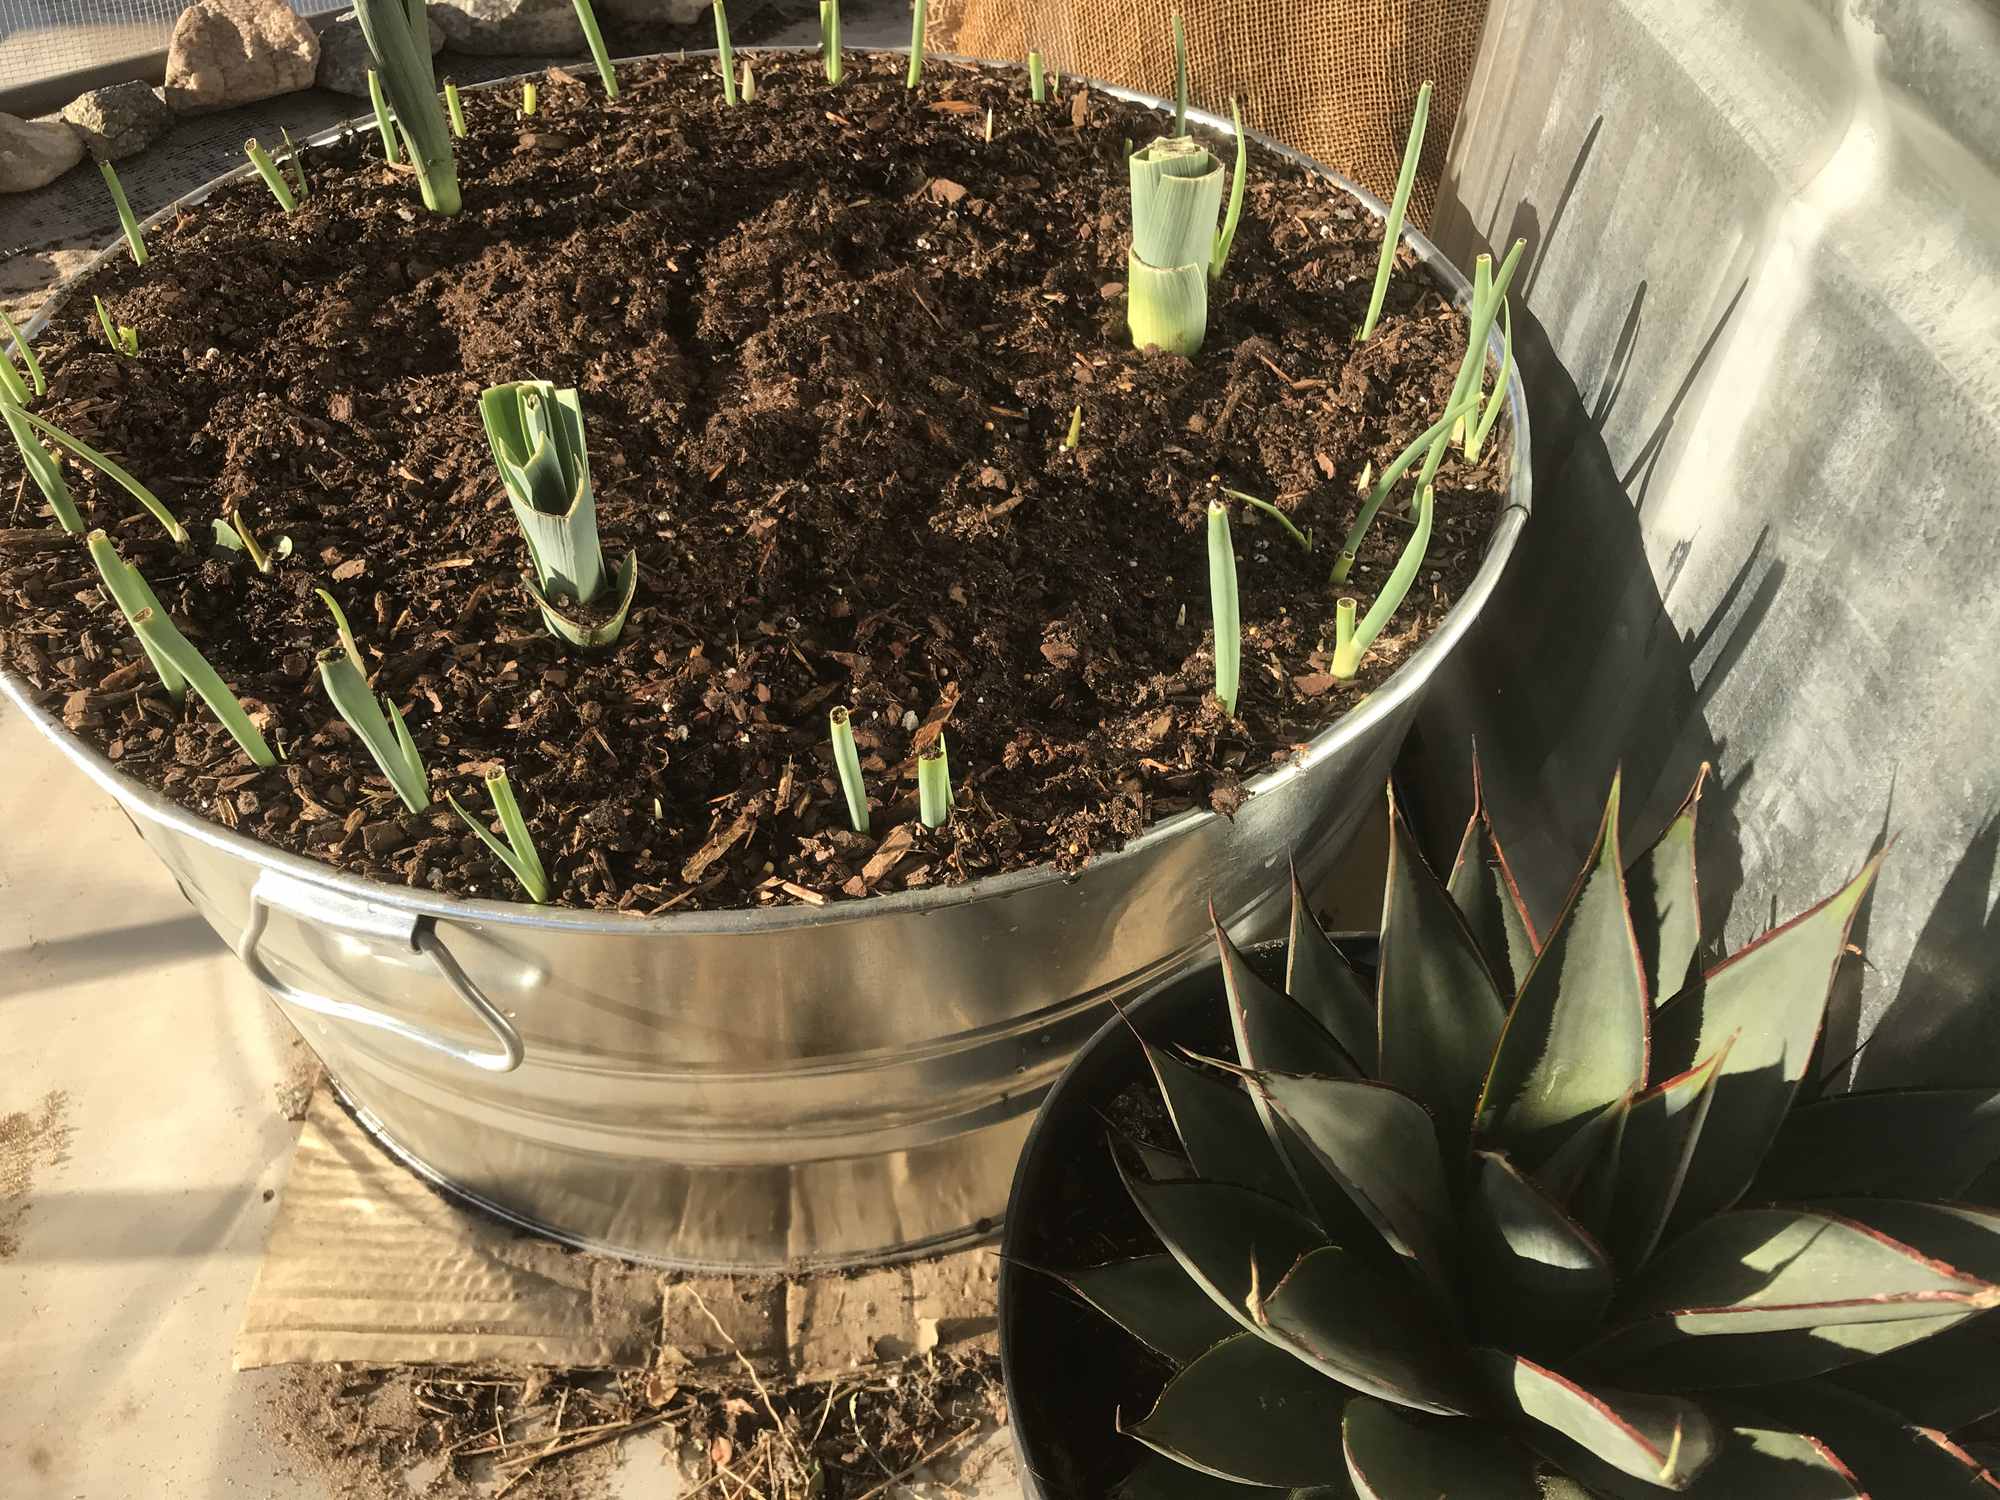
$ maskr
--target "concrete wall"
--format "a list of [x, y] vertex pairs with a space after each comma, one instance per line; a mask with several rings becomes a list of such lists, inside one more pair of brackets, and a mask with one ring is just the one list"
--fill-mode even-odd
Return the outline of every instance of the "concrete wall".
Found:
[[1588, 838], [1610, 769], [1623, 761], [1635, 831], [1664, 817], [1703, 758], [1718, 764], [1706, 836], [1738, 839], [1741, 860], [1704, 866], [1704, 904], [1735, 946], [1834, 887], [1887, 833], [1900, 836], [1862, 935], [1869, 961], [1840, 1024], [1845, 1042], [1893, 1011], [1859, 1070], [1868, 1083], [1902, 1080], [1924, 1050], [1928, 1075], [2000, 1083], [2000, 921], [1993, 912], [2000, 819], [2000, 94], [2000, 0], [1493, 0], [1477, 72], [1453, 144], [1436, 235], [1456, 259], [1525, 235], [1528, 319], [1517, 330], [1535, 409], [1537, 515], [1491, 629], [1413, 746], [1409, 774], [1432, 795], [1432, 835], [1449, 837], [1465, 734], [1478, 733], [1491, 791], [1547, 906]]

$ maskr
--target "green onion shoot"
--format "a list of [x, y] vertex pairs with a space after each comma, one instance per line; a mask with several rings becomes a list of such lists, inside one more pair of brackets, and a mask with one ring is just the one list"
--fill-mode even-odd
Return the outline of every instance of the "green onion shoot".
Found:
[[909, 64], [906, 79], [906, 89], [915, 91], [921, 84], [926, 49], [927, 17], [927, 0], [914, 0]]
[[522, 381], [491, 387], [480, 396], [480, 412], [501, 478], [528, 546], [533, 568], [523, 579], [552, 633], [584, 649], [611, 645], [622, 632], [637, 586], [637, 553], [629, 554], [618, 576], [616, 612], [600, 624], [584, 625], [564, 612], [573, 605], [591, 605], [605, 592], [606, 582], [580, 402], [575, 389], [559, 390], [547, 381]]
[[1384, 226], [1384, 237], [1368, 311], [1356, 340], [1363, 343], [1372, 335], [1380, 316], [1399, 244], [1405, 215], [1419, 165], [1427, 124], [1433, 85], [1427, 80], [1420, 88], [1393, 197]]
[[1240, 99], [1232, 98], [1232, 113], [1235, 126], [1237, 154], [1224, 221], [1215, 238], [1210, 266], [1210, 280], [1219, 281], [1224, 273], [1240, 223], [1244, 205], [1248, 171], [1247, 138], [1242, 116]]
[[1343, 542], [1330, 576], [1330, 583], [1337, 587], [1346, 581], [1356, 561], [1359, 548], [1382, 505], [1403, 475], [1436, 442], [1476, 406], [1476, 398], [1450, 407], [1438, 421], [1416, 437], [1394, 461], [1387, 466], [1371, 489], [1364, 486], [1366, 496]]
[[164, 658], [193, 688], [253, 763], [265, 769], [276, 765], [277, 759], [237, 698], [202, 655], [171, 622], [163, 611], [149, 606], [135, 615], [131, 622], [148, 653], [156, 662]]
[[1029, 77], [1031, 99], [1034, 103], [1042, 104], [1047, 102], [1048, 95], [1042, 55], [1038, 50], [1031, 49], [1027, 55], [1027, 66]]
[[1080, 441], [1082, 426], [1082, 408], [1080, 403], [1075, 407], [1062, 447], [1065, 451], [1075, 451]]
[[[110, 598], [136, 630], [136, 619], [141, 613], [152, 611], [164, 617], [165, 612], [144, 577], [118, 554], [104, 531], [94, 529], [86, 539], [88, 552]], [[139, 635], [140, 644], [169, 698], [178, 705], [185, 701], [186, 679], [170, 658], [159, 653], [144, 635]]]
[[1358, 601], [1352, 596], [1342, 596], [1336, 602], [1336, 638], [1333, 656], [1333, 675], [1342, 679], [1352, 678], [1358, 668], [1359, 654], [1354, 644], [1357, 622]]
[[848, 709], [844, 706], [836, 706], [829, 713], [830, 734], [835, 768], [847, 805], [850, 825], [856, 833], [867, 834], [870, 825], [869, 806]]
[[460, 92], [455, 82], [447, 81], [444, 86], [444, 96], [450, 127], [454, 136], [461, 139], [465, 137], [467, 130]]
[[953, 801], [948, 756], [944, 738], [941, 732], [936, 742], [919, 755], [917, 769], [921, 821], [926, 828], [939, 828], [949, 820]]
[[1224, 487], [1223, 493], [1269, 515], [1276, 520], [1298, 545], [1309, 554], [1314, 550], [1310, 534], [1301, 531], [1288, 515], [1276, 505], [1248, 493]]
[[819, 8], [825, 76], [829, 84], [838, 85], [842, 80], [844, 69], [841, 18], [839, 0], [820, 0]]
[[284, 162], [292, 179], [292, 189], [297, 200], [302, 201], [309, 196], [308, 185], [303, 158], [300, 149], [290, 137], [288, 128], [281, 126], [281, 139], [286, 153]]
[[1128, 263], [1128, 323], [1135, 348], [1157, 347], [1187, 357], [1199, 352], [1207, 329], [1207, 290], [1223, 187], [1222, 165], [1192, 137], [1160, 138], [1132, 155], [1128, 161], [1133, 227]]
[[62, 475], [58, 460], [37, 439], [24, 418], [26, 414], [14, 400], [0, 401], [0, 414], [15, 442], [24, 466], [64, 530], [73, 535], [84, 532], [83, 521]]
[[221, 550], [242, 554], [260, 574], [268, 576], [273, 573], [275, 560], [289, 557], [294, 549], [290, 536], [280, 535], [269, 549], [261, 545], [246, 517], [238, 505], [229, 518], [217, 518], [212, 523], [212, 536], [215, 546]]
[[361, 740], [402, 802], [413, 813], [425, 812], [431, 805], [428, 774], [398, 707], [386, 693], [378, 700], [366, 677], [342, 647], [335, 646], [318, 653], [317, 662], [323, 687], [341, 717]]
[[285, 214], [296, 212], [297, 202], [290, 186], [281, 174], [277, 164], [255, 139], [251, 138], [244, 143], [246, 156]]
[[148, 251], [139, 225], [130, 206], [129, 201], [113, 165], [109, 160], [99, 160], [98, 165], [111, 197], [134, 264], [143, 267], [148, 261]]
[[513, 875], [535, 903], [546, 903], [551, 895], [548, 878], [506, 774], [503, 769], [486, 778], [485, 785], [507, 841], [495, 837], [484, 822], [474, 819], [456, 799], [447, 792], [447, 800], [458, 815]]
[[122, 487], [167, 529], [169, 535], [177, 545], [186, 546], [189, 538], [185, 528], [152, 491], [121, 466], [104, 454], [33, 413], [10, 405], [5, 409], [10, 418], [17, 417], [45, 436], [49, 437]]
[[46, 392], [46, 379], [38, 359], [29, 344], [4, 311], [0, 309], [0, 330], [4, 330], [30, 381], [35, 395], [40, 396]]
[[1420, 495], [1417, 524], [1375, 602], [1362, 619], [1343, 632], [1341, 614], [1353, 617], [1350, 599], [1337, 603], [1336, 646], [1332, 664], [1332, 675], [1344, 681], [1353, 677], [1366, 653], [1406, 597], [1422, 565], [1431, 535], [1435, 506], [1435, 491], [1427, 486]]
[[1503, 338], [1502, 358], [1495, 384], [1483, 413], [1475, 426], [1468, 432], [1463, 452], [1467, 463], [1477, 463], [1506, 399], [1508, 383], [1512, 372], [1511, 304], [1503, 296], [1501, 303]]
[[746, 56], [743, 61], [741, 71], [740, 98], [745, 104], [754, 102], [757, 96], [757, 85], [751, 58]]
[[390, 167], [400, 163], [400, 154], [397, 146], [395, 128], [379, 77], [373, 68], [367, 70], [368, 89], [377, 127], [382, 143], [385, 161]]
[[93, 299], [101, 329], [113, 351], [129, 358], [136, 357], [138, 350], [138, 341], [136, 329], [128, 325], [115, 325], [101, 296], [93, 295]]
[[315, 593], [331, 613], [342, 649], [358, 671], [366, 671], [365, 663], [357, 643], [344, 613], [337, 601], [325, 589], [315, 589]]
[[1207, 533], [1210, 591], [1214, 638], [1215, 694], [1228, 716], [1235, 717], [1240, 681], [1241, 645], [1237, 574], [1227, 507], [1217, 502], [1209, 504]]
[[608, 99], [618, 99], [619, 87], [616, 70], [607, 52], [601, 31], [590, 0], [573, 0], [574, 8]]
[[734, 65], [734, 57], [724, 0], [713, 0], [713, 14], [725, 104], [733, 108], [739, 104], [739, 94]]
[[531, 80], [523, 83], [520, 111], [522, 118], [531, 117], [537, 113], [539, 98], [537, 85]]
[[451, 216], [462, 207], [451, 137], [440, 101], [434, 62], [429, 45], [424, 5], [405, 0], [355, 0], [354, 8], [380, 76], [379, 80], [410, 154], [425, 205], [432, 212]]
[[[1468, 311], [1468, 343], [1452, 391], [1451, 406], [1460, 407], [1468, 400], [1478, 403], [1491, 331], [1525, 248], [1525, 240], [1516, 240], [1496, 274], [1492, 269], [1490, 256], [1480, 255], [1475, 277], [1475, 295]], [[1415, 485], [1418, 498], [1429, 488], [1450, 443], [1450, 429], [1435, 438]]]
[[16, 368], [11, 357], [4, 350], [0, 350], [0, 403], [24, 404], [30, 399], [29, 388], [20, 370]]
[[1177, 9], [1172, 15], [1172, 31], [1175, 66], [1175, 138], [1188, 136], [1187, 120], [1190, 92], [1188, 55], [1183, 20]]

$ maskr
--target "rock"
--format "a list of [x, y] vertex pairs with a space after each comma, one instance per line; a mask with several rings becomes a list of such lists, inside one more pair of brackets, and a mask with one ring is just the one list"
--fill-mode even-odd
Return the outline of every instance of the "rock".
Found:
[[61, 120], [31, 121], [0, 112], [0, 192], [24, 192], [47, 185], [77, 163], [84, 155], [84, 143], [75, 130]]
[[429, 13], [435, 23], [442, 27], [451, 50], [474, 55], [533, 55], [583, 52], [586, 45], [572, 0], [432, 0]]
[[602, 24], [608, 21], [631, 24], [687, 25], [711, 13], [710, 0], [594, 0], [594, 8]]
[[[367, 72], [374, 64], [356, 17], [350, 13], [341, 16], [320, 34], [320, 53], [315, 82], [320, 88], [357, 97], [367, 97]], [[445, 35], [435, 18], [428, 22], [431, 51], [435, 55], [444, 45]]]
[[197, 0], [181, 15], [172, 33], [164, 87], [166, 103], [177, 112], [205, 111], [252, 102], [312, 87], [319, 56], [319, 35], [282, 0]]
[[62, 110], [63, 117], [80, 135], [93, 156], [116, 161], [136, 154], [154, 141], [174, 121], [173, 113], [152, 87], [141, 81], [133, 80], [81, 94]]

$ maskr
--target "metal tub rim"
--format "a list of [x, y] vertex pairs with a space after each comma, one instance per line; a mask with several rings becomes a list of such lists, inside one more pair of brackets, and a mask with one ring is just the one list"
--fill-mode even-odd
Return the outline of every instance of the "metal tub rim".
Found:
[[[859, 921], [878, 915], [933, 912], [1089, 878], [1092, 872], [1145, 858], [1160, 846], [1202, 828], [1221, 814], [1193, 807], [1150, 825], [1119, 848], [1094, 857], [1075, 873], [1045, 864], [979, 878], [961, 885], [887, 894], [817, 907], [728, 908], [647, 916], [445, 895], [363, 878], [234, 832], [194, 813], [123, 772], [36, 703], [19, 675], [0, 664], [0, 690], [47, 739], [133, 814], [269, 871], [342, 897], [418, 916], [467, 923], [625, 936], [757, 933]], [[1243, 783], [1247, 799], [1280, 787], [1361, 739], [1423, 688], [1472, 626], [1496, 588], [1532, 508], [1529, 411], [1519, 370], [1509, 375], [1508, 399], [1513, 455], [1509, 487], [1476, 575], [1440, 624], [1377, 690], [1310, 739], [1303, 752]], [[1249, 140], [1350, 195], [1380, 219], [1387, 208], [1373, 193], [1304, 154], [1252, 129]], [[1470, 282], [1428, 237], [1406, 222], [1401, 233], [1427, 274], [1461, 306], [1470, 296]], [[38, 336], [88, 276], [125, 248], [120, 236], [60, 284], [22, 330], [25, 340]], [[255, 175], [245, 162], [172, 201], [142, 221], [149, 229], [225, 186]], [[1092, 79], [1078, 79], [1097, 91], [1165, 113], [1174, 106], [1159, 97]], [[373, 116], [356, 116], [312, 134], [301, 145], [324, 145], [373, 126]], [[1007, 72], [1020, 65], [932, 52], [929, 61]], [[1234, 122], [1206, 111], [1189, 109], [1189, 120], [1233, 138]], [[634, 62], [717, 56], [714, 49], [617, 59]], [[469, 86], [473, 90], [494, 89], [542, 75], [540, 69]], [[817, 47], [737, 49], [749, 54], [811, 54]], [[1497, 330], [1489, 339], [1489, 353], [1499, 359], [1502, 344]], [[590, 64], [564, 65], [580, 77], [596, 73]], [[854, 50], [907, 56], [907, 47]]]

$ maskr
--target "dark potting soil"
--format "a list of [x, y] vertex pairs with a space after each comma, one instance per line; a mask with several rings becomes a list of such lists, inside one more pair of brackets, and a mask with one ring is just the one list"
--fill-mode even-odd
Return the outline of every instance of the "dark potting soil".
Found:
[[[160, 692], [82, 548], [42, 519], [10, 444], [0, 461], [14, 529], [0, 532], [0, 660], [124, 771], [216, 822], [362, 875], [457, 894], [518, 898], [509, 876], [443, 804], [445, 789], [484, 812], [480, 775], [507, 768], [562, 904], [646, 912], [863, 896], [1049, 862], [1072, 868], [1180, 809], [1237, 806], [1242, 781], [1286, 758], [1351, 707], [1433, 629], [1476, 570], [1511, 471], [1505, 430], [1477, 466], [1446, 463], [1424, 571], [1355, 683], [1329, 676], [1335, 598], [1326, 575], [1366, 465], [1379, 469], [1443, 408], [1465, 343], [1464, 322], [1405, 253], [1378, 334], [1357, 347], [1381, 228], [1356, 202], [1267, 153], [1253, 151], [1247, 209], [1198, 359], [1132, 351], [1125, 334], [1126, 146], [1159, 134], [1161, 116], [1093, 93], [1033, 106], [1016, 79], [933, 63], [912, 95], [898, 59], [854, 57], [836, 89], [812, 59], [758, 58], [758, 100], [730, 111], [705, 60], [626, 66], [619, 100], [558, 71], [524, 122], [515, 91], [467, 93], [460, 216], [426, 214], [410, 175], [384, 169], [372, 131], [309, 153], [311, 196], [288, 218], [253, 178], [154, 231], [144, 269], [121, 256], [85, 280], [38, 342], [51, 382], [37, 412], [125, 462], [195, 534], [185, 553], [104, 478], [65, 464], [88, 523], [106, 528], [283, 752], [279, 768], [258, 772], [193, 696], [177, 711]], [[526, 550], [500, 490], [475, 403], [485, 385], [536, 376], [581, 390], [606, 558], [639, 557], [638, 601], [615, 649], [583, 657], [546, 635], [520, 583]], [[316, 587], [337, 597], [432, 770], [437, 808], [409, 816], [318, 687], [313, 655], [335, 639]], [[1275, 501], [1318, 543], [1311, 556], [1255, 511], [1235, 513], [1245, 643], [1238, 717], [1214, 702], [1203, 514], [1219, 483]], [[850, 703], [876, 814], [868, 836], [848, 830], [827, 744], [827, 710]], [[915, 821], [914, 755], [942, 724], [958, 789], [955, 816], [934, 833]], [[230, 508], [294, 549], [268, 577], [204, 545]], [[1363, 552], [1354, 592], [1371, 601], [1409, 531], [1392, 501]], [[139, 333], [137, 359], [110, 352], [94, 323], [93, 291]], [[1079, 403], [1081, 444], [1061, 445]]]

